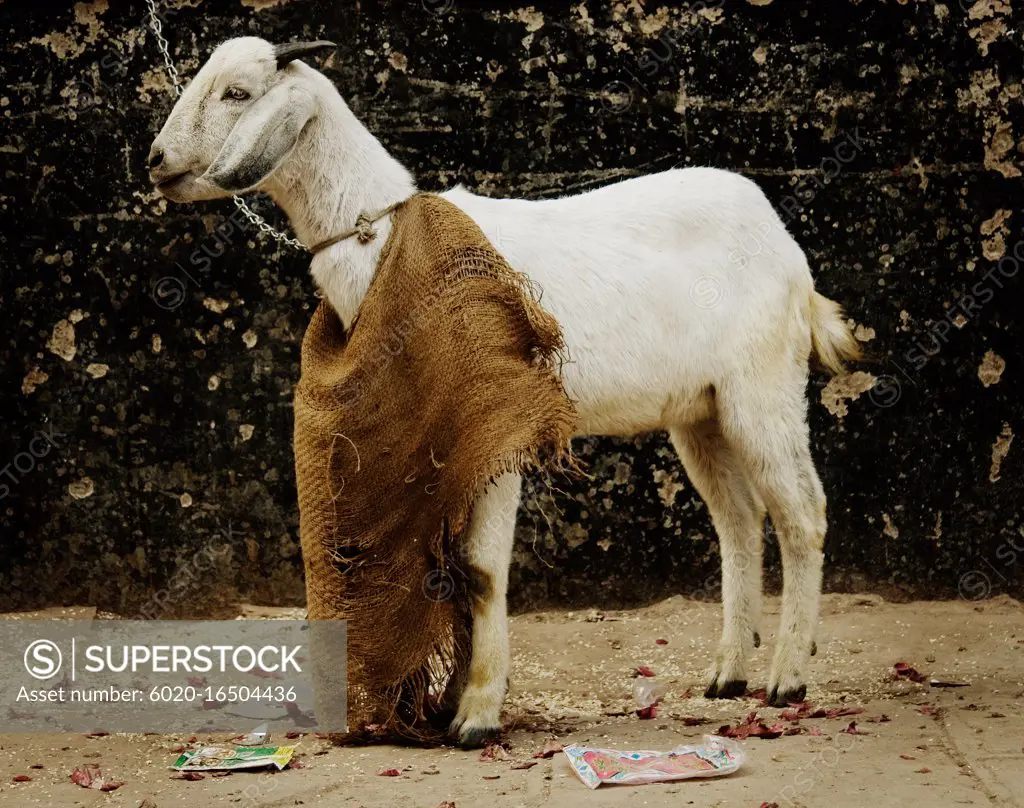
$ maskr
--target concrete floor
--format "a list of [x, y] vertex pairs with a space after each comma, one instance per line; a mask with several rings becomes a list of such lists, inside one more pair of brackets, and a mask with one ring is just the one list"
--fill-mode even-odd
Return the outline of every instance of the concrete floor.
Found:
[[[854, 718], [804, 719], [800, 725], [822, 732], [744, 741], [748, 762], [740, 772], [727, 778], [652, 785], [584, 788], [560, 753], [526, 770], [513, 770], [509, 761], [482, 762], [479, 752], [394, 747], [338, 748], [312, 735], [301, 739], [301, 768], [273, 774], [240, 773], [194, 782], [172, 780], [168, 767], [183, 736], [0, 735], [0, 806], [158, 806], [336, 806], [372, 808], [562, 806], [748, 806], [909, 807], [920, 806], [1024, 806], [1024, 609], [1015, 601], [887, 603], [874, 596], [826, 595], [808, 697], [816, 706], [867, 708]], [[623, 749], [668, 749], [740, 720], [755, 708], [770, 725], [781, 711], [760, 707], [754, 699], [710, 703], [699, 696], [718, 633], [719, 607], [675, 597], [642, 610], [598, 613], [542, 612], [512, 619], [514, 667], [506, 718], [510, 758], [527, 760], [550, 739]], [[637, 665], [649, 665], [670, 690], [657, 718], [641, 721], [632, 713], [631, 673]], [[71, 784], [72, 768], [90, 761], [126, 785], [108, 795]], [[969, 688], [942, 689], [890, 679], [891, 666], [901, 660], [943, 680], [970, 682]], [[769, 600], [762, 635], [767, 640], [754, 659], [751, 688], [764, 687], [779, 602]], [[864, 736], [840, 733], [853, 719]], [[400, 769], [398, 777], [377, 776], [385, 768]], [[683, 718], [708, 720], [704, 726], [690, 726]], [[11, 783], [17, 774], [29, 774], [31, 782]]]

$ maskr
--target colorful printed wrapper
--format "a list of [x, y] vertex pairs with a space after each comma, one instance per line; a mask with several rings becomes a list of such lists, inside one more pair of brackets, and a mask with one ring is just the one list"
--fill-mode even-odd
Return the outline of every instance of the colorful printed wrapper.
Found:
[[280, 770], [286, 767], [295, 752], [296, 746], [282, 747], [207, 747], [181, 754], [171, 768], [183, 771], [233, 770], [273, 766]]
[[589, 788], [596, 788], [602, 784], [634, 784], [721, 776], [733, 773], [745, 762], [745, 754], [740, 746], [729, 739], [707, 735], [702, 745], [682, 745], [668, 752], [650, 751], [621, 751], [571, 745], [563, 750], [575, 772]]

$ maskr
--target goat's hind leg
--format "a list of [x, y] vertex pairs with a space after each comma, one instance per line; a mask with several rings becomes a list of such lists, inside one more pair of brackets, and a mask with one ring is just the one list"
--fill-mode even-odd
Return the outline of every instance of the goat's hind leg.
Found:
[[747, 683], [746, 658], [750, 650], [761, 643], [758, 628], [761, 616], [763, 531], [765, 507], [743, 470], [740, 459], [721, 433], [714, 420], [689, 427], [670, 430], [670, 436], [691, 481], [707, 505], [719, 539], [722, 561], [723, 632], [705, 696], [709, 698], [731, 698], [744, 694]]
[[[726, 435], [740, 452], [754, 484], [766, 504], [778, 537], [782, 559], [784, 579], [782, 609], [768, 689], [768, 701], [773, 707], [803, 701], [806, 693], [805, 676], [810, 659], [815, 651], [814, 635], [818, 619], [822, 581], [823, 547], [826, 530], [826, 505], [824, 493], [811, 456], [802, 375], [789, 385], [764, 383], [722, 402], [723, 426]], [[730, 402], [740, 406], [730, 409]]]
[[450, 729], [464, 747], [480, 746], [501, 731], [500, 712], [507, 691], [510, 660], [506, 602], [508, 578], [521, 479], [519, 474], [505, 474], [482, 494], [475, 505], [466, 537], [464, 554], [470, 577], [473, 604], [472, 652], [464, 689], [459, 698], [458, 710]]

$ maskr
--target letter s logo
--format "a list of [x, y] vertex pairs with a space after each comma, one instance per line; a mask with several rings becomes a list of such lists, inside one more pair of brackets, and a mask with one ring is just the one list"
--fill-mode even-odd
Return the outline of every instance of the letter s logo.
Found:
[[58, 646], [52, 641], [43, 639], [32, 642], [26, 649], [24, 659], [26, 669], [30, 675], [37, 679], [44, 680], [52, 678], [59, 672], [62, 664], [62, 655]]

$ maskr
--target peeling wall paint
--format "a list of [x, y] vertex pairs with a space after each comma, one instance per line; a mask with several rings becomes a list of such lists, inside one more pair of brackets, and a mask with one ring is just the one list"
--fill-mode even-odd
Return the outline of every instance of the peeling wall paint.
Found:
[[[405, 3], [250, 0], [221, 4], [169, 2], [165, 33], [182, 76], [190, 76], [220, 40], [240, 34], [334, 40], [341, 48], [325, 67], [355, 112], [430, 191], [461, 183], [482, 194], [543, 199], [673, 167], [712, 165], [741, 171], [764, 188], [807, 253], [819, 289], [842, 303], [871, 361], [834, 380], [813, 373], [808, 392], [813, 449], [829, 499], [826, 586], [898, 594], [956, 594], [958, 579], [1022, 528], [1021, 453], [1012, 441], [1022, 422], [1024, 352], [1019, 305], [1024, 243], [1020, 165], [1024, 156], [1019, 27], [1009, 0], [954, 3], [773, 2], [666, 4], [636, 2], [506, 5], [448, 0]], [[0, 477], [0, 609], [83, 602], [130, 613], [151, 601], [197, 556], [216, 559], [176, 604], [207, 613], [235, 593], [259, 602], [298, 603], [303, 599], [291, 450], [291, 399], [302, 333], [317, 302], [305, 258], [257, 237], [226, 203], [173, 208], [153, 195], [145, 178], [146, 150], [174, 100], [152, 34], [141, 26], [141, 6], [95, 0], [59, 11], [2, 3], [0, 231], [0, 360], [0, 464], [11, 476]], [[706, 588], [718, 573], [717, 543], [708, 518], [664, 436], [579, 441], [590, 479], [532, 477], [525, 482], [512, 575], [512, 598], [519, 608], [550, 602], [605, 605]], [[54, 447], [23, 474], [11, 464], [42, 431]], [[778, 584], [779, 558], [773, 539], [767, 550], [768, 586]], [[1022, 592], [1022, 570], [1004, 571], [1007, 590]]]
[[981, 364], [978, 369], [978, 376], [984, 386], [988, 387], [999, 382], [1006, 367], [1006, 363], [1004, 359], [994, 352], [990, 350], [986, 352]]
[[991, 453], [991, 464], [989, 477], [989, 481], [993, 483], [998, 482], [1001, 477], [1001, 471], [1003, 462], [1009, 453], [1014, 437], [1013, 432], [1009, 424], [1004, 424], [1002, 429], [992, 446]]
[[821, 391], [821, 403], [829, 412], [840, 420], [849, 413], [848, 402], [857, 399], [863, 394], [873, 389], [877, 381], [876, 376], [861, 370], [850, 373], [834, 376]]

